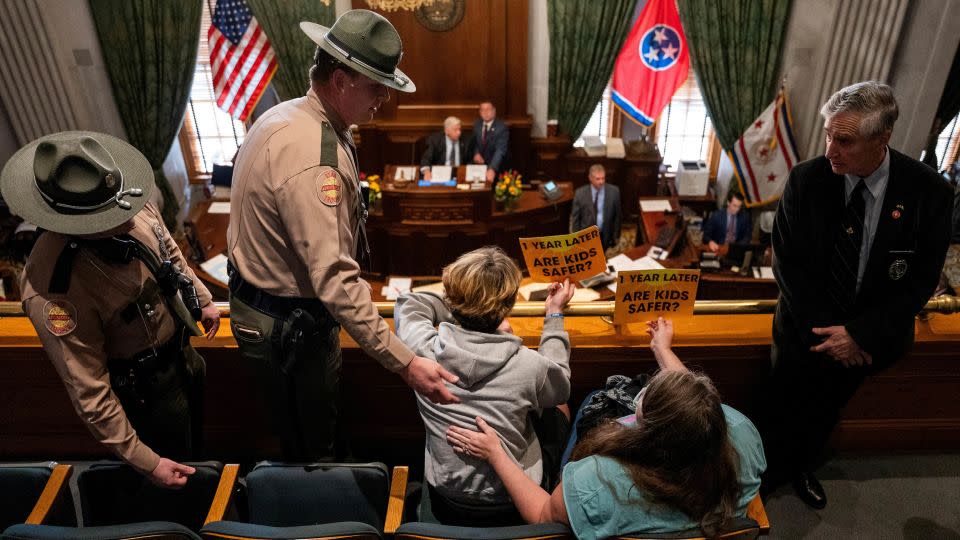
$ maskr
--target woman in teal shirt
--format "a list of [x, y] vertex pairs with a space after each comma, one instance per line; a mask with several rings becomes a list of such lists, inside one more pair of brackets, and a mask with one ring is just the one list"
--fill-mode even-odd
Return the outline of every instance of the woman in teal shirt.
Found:
[[661, 533], [700, 528], [705, 535], [715, 534], [731, 518], [745, 516], [747, 506], [757, 493], [766, 463], [759, 434], [751, 422], [735, 409], [721, 404], [719, 394], [707, 376], [689, 371], [672, 351], [673, 323], [662, 318], [650, 324], [651, 347], [661, 369], [639, 395], [635, 425], [611, 422], [590, 431], [574, 450], [573, 459], [564, 469], [562, 481], [551, 495], [526, 477], [503, 449], [498, 435], [478, 416], [479, 432], [451, 426], [446, 435], [456, 451], [488, 461], [500, 477], [525, 520], [531, 523], [556, 522], [569, 524], [579, 539], [596, 539], [628, 533]]

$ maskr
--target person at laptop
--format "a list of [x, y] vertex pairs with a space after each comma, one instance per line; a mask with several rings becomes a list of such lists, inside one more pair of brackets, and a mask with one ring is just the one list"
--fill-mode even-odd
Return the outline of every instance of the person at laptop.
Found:
[[457, 117], [451, 116], [444, 119], [443, 132], [430, 135], [427, 139], [427, 146], [420, 163], [424, 179], [431, 180], [431, 172], [430, 167], [436, 165], [446, 165], [455, 167], [469, 163], [470, 150], [468, 144], [461, 136], [461, 122]]
[[744, 203], [743, 195], [734, 191], [730, 191], [727, 197], [726, 209], [714, 211], [708, 219], [704, 222], [702, 242], [710, 252], [717, 253], [723, 244], [747, 243], [752, 237], [752, 224], [750, 212], [742, 211]]

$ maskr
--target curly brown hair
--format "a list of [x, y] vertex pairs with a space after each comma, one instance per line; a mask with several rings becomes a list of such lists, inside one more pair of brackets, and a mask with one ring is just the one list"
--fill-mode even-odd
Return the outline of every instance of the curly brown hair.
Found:
[[701, 373], [671, 370], [659, 372], [649, 381], [638, 413], [636, 427], [627, 427], [615, 422], [608, 422], [590, 431], [576, 446], [571, 459], [575, 461], [594, 454], [614, 458], [627, 470], [635, 485], [653, 502], [677, 509], [699, 522], [703, 533], [709, 537], [717, 534], [734, 514], [740, 493], [737, 454], [728, 438], [727, 425], [719, 394], [709, 377]]
[[493, 333], [514, 306], [521, 277], [521, 273], [515, 262], [498, 247], [488, 246], [463, 254], [454, 262], [444, 268], [442, 278], [445, 294], [444, 300], [456, 320], [466, 329], [489, 333]]

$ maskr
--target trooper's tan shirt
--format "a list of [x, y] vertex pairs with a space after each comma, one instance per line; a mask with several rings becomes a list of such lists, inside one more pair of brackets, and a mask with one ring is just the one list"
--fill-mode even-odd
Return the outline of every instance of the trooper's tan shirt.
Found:
[[[305, 97], [291, 100], [273, 107], [259, 119], [247, 135], [236, 160], [231, 195], [231, 214], [227, 238], [229, 259], [244, 279], [267, 293], [284, 297], [319, 298], [334, 317], [366, 352], [387, 368], [396, 371], [406, 366], [415, 355], [391, 331], [374, 306], [367, 284], [360, 279], [360, 270], [355, 258], [360, 188], [351, 135], [340, 119], [326, 112], [319, 98], [311, 88]], [[336, 168], [321, 165], [321, 124], [329, 121], [338, 135]]]
[[[45, 232], [32, 250], [21, 279], [23, 307], [35, 328], [45, 351], [65, 385], [67, 393], [77, 413], [97, 440], [142, 473], [152, 472], [159, 462], [159, 456], [139, 440], [111, 387], [107, 364], [108, 359], [125, 359], [153, 346], [159, 346], [173, 337], [176, 327], [175, 320], [156, 287], [151, 287], [154, 277], [144, 264], [136, 259], [128, 264], [108, 264], [84, 247], [75, 256], [69, 290], [64, 294], [48, 293], [52, 273], [68, 237], [57, 233]], [[176, 243], [169, 234], [156, 207], [149, 204], [133, 218], [133, 229], [128, 233], [161, 257], [155, 228], [159, 226], [171, 261], [194, 281], [201, 307], [211, 302], [211, 294], [186, 264]]]

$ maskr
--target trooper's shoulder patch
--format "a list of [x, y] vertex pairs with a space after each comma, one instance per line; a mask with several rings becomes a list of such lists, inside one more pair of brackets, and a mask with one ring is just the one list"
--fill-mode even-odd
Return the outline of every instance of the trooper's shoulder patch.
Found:
[[342, 199], [343, 186], [342, 181], [336, 171], [329, 168], [326, 172], [321, 173], [317, 181], [318, 196], [323, 204], [333, 207], [338, 206]]
[[60, 337], [68, 335], [76, 329], [77, 323], [77, 311], [75, 307], [71, 302], [64, 300], [53, 300], [47, 302], [44, 306], [43, 310], [45, 327], [54, 335]]

